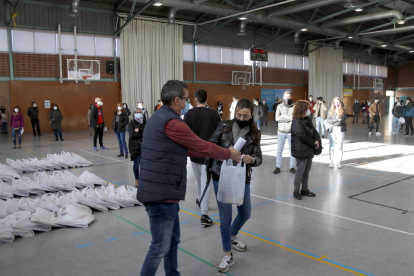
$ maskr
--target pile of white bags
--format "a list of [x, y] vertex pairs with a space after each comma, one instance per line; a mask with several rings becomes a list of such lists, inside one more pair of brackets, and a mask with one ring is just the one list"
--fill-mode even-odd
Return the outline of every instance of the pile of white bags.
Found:
[[9, 181], [14, 180], [12, 179], [20, 178], [20, 175], [15, 171], [8, 166], [4, 165], [0, 163], [0, 180]]
[[[6, 171], [1, 167], [12, 168], [16, 173], [31, 172], [35, 172], [49, 170], [58, 170], [79, 167], [84, 167], [91, 166], [93, 163], [80, 156], [74, 153], [70, 152], [64, 152], [63, 150], [61, 154], [48, 154], [46, 158], [41, 159], [35, 158], [24, 159], [20, 160], [6, 159], [6, 163], [7, 163], [9, 167], [5, 166], [4, 165], [0, 166], [0, 179], [6, 178], [4, 180], [10, 179], [11, 175]], [[3, 173], [5, 174], [3, 177]]]

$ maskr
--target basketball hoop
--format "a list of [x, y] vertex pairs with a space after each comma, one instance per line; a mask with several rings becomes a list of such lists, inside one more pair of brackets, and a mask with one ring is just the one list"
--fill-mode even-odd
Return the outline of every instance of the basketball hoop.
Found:
[[82, 76], [83, 81], [84, 79], [84, 84], [87, 85], [91, 84], [90, 83], [90, 78], [93, 76]]
[[242, 89], [242, 90], [246, 90], [246, 87], [250, 84], [246, 83], [241, 83]]

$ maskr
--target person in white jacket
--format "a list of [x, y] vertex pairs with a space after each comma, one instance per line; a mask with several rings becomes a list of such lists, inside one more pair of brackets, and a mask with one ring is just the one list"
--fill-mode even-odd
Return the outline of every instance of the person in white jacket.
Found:
[[296, 160], [291, 154], [291, 126], [293, 118], [294, 103], [291, 98], [291, 91], [285, 91], [283, 98], [283, 103], [278, 105], [277, 109], [275, 113], [275, 118], [278, 123], [278, 148], [276, 160], [276, 167], [272, 174], [277, 174], [281, 172], [281, 168], [282, 162], [283, 151], [286, 139], [287, 139], [289, 144], [290, 166], [290, 172], [295, 175], [296, 171], [295, 168]]
[[233, 102], [232, 103], [230, 107], [230, 118], [228, 119], [232, 120], [234, 119], [235, 111], [237, 103], [239, 99], [240, 98], [236, 95], [232, 97]]
[[[316, 103], [313, 108], [313, 109], [315, 112], [314, 114], [316, 118], [316, 129], [319, 134], [322, 134], [322, 138], [324, 138], [325, 130], [324, 125], [324, 121], [326, 118], [327, 107], [326, 106], [324, 100], [323, 102], [323, 97], [319, 97], [316, 102]], [[321, 129], [320, 131], [319, 127], [320, 125]]]

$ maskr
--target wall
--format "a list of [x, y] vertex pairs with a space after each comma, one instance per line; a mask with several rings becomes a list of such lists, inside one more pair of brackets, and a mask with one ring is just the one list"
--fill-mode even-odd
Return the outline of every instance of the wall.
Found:
[[414, 98], [414, 62], [398, 68], [397, 83], [397, 87], [401, 89], [403, 90], [397, 90], [396, 96], [410, 96], [413, 100]]
[[116, 104], [121, 101], [121, 90], [119, 82], [91, 82], [90, 86], [83, 83], [65, 82], [62, 84], [56, 81], [10, 81], [10, 87], [11, 105], [20, 107], [24, 115], [25, 125], [25, 132], [32, 133], [30, 118], [26, 115], [27, 110], [30, 106], [32, 101], [36, 102], [40, 110], [39, 114], [40, 126], [42, 132], [48, 132], [52, 131], [48, 120], [49, 109], [45, 108], [44, 100], [48, 100], [52, 103], [56, 103], [62, 112], [64, 117], [62, 124], [62, 131], [66, 131], [88, 129], [87, 118], [87, 113], [88, 109], [96, 97], [102, 97], [104, 104], [104, 114], [107, 127], [111, 129], [113, 113], [116, 109]]
[[9, 82], [5, 81], [0, 81], [0, 106], [5, 106], [7, 112], [9, 112], [11, 110], [10, 97], [9, 86]]

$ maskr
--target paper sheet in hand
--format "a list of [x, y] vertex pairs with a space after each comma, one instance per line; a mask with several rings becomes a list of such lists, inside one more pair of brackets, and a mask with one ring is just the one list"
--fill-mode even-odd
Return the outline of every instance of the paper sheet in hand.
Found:
[[246, 140], [240, 137], [239, 138], [234, 146], [234, 150], [235, 149], [238, 151], [240, 151], [243, 147], [246, 142]]

